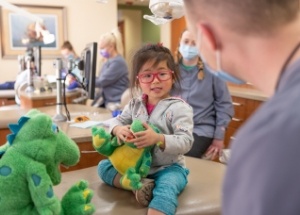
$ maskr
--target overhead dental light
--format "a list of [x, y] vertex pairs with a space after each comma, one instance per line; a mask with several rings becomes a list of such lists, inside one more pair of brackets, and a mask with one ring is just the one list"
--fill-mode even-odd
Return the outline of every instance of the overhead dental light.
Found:
[[144, 15], [143, 17], [148, 20], [157, 25], [159, 25], [167, 23], [175, 19], [181, 18], [184, 14], [183, 5], [183, 0], [150, 0], [149, 3], [149, 7], [153, 15]]
[[44, 44], [49, 44], [54, 42], [56, 37], [47, 30], [46, 29], [43, 24], [43, 20], [39, 17], [27, 11], [8, 2], [4, 0], [0, 0], [0, 6], [2, 6], [7, 9], [18, 14], [25, 16], [32, 20], [33, 20], [34, 24], [35, 35], [34, 37], [36, 38], [30, 38], [30, 35], [26, 35], [29, 37], [21, 41], [24, 43], [29, 43], [33, 41], [37, 41], [41, 37]]

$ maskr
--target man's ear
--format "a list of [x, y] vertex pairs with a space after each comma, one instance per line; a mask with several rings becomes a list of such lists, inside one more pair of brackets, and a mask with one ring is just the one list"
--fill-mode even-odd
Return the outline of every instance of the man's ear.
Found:
[[[208, 45], [210, 49], [214, 51], [216, 50], [218, 45], [216, 37], [213, 33], [212, 29], [206, 24], [202, 23], [198, 23], [197, 26], [197, 32], [198, 32], [196, 36], [197, 36], [197, 40], [199, 40], [200, 42], [200, 38], [201, 40], [201, 44], [205, 43], [206, 44]], [[201, 38], [198, 37], [203, 37]], [[204, 41], [206, 42], [203, 42]]]

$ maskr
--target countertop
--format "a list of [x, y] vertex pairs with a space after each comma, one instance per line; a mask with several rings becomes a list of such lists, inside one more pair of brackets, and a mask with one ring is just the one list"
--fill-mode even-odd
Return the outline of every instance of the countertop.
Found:
[[[84, 142], [88, 142], [92, 140], [91, 135], [91, 128], [84, 129], [70, 126], [73, 118], [77, 116], [83, 115], [88, 116], [91, 120], [96, 121], [104, 121], [112, 118], [111, 112], [106, 109], [77, 104], [68, 104], [67, 106], [69, 110], [71, 117], [71, 122], [55, 122], [60, 128], [64, 132], [77, 143]], [[12, 123], [16, 123], [20, 117], [26, 114], [30, 109], [26, 109], [16, 108], [12, 110], [0, 110], [0, 129], [8, 128], [8, 124]], [[56, 113], [56, 106], [49, 106], [45, 107], [35, 108], [53, 117]], [[63, 113], [65, 114], [64, 108]]]
[[243, 98], [256, 100], [261, 101], [266, 101], [268, 98], [268, 96], [267, 96], [258, 90], [257, 89], [243, 88], [231, 86], [228, 86], [229, 91], [232, 96], [240, 97]]
[[[72, 118], [81, 115], [85, 115], [92, 119], [90, 120], [104, 121], [111, 118], [111, 112], [103, 108], [97, 108], [84, 105], [76, 104], [68, 104], [68, 108]], [[80, 128], [70, 127], [70, 123], [66, 122], [57, 123], [61, 128], [65, 132], [73, 139], [77, 142], [84, 142], [91, 141], [91, 136], [90, 129], [84, 129]], [[16, 107], [14, 109], [10, 109], [0, 110], [0, 129], [8, 128], [8, 124], [17, 122], [19, 118], [27, 113], [29, 109], [23, 109]], [[268, 97], [259, 91], [254, 89], [245, 89], [237, 87], [229, 86], [230, 95], [244, 98], [262, 101], [267, 101]], [[56, 113], [56, 106], [49, 106], [45, 107], [36, 108], [41, 111], [53, 117]], [[12, 94], [10, 90], [4, 90], [0, 92], [0, 96], [4, 95], [8, 97]], [[47, 96], [51, 97], [56, 96], [53, 94], [43, 94], [39, 95], [31, 95], [36, 98], [40, 96]], [[77, 92], [68, 92], [71, 93], [79, 93]]]
[[15, 98], [15, 90], [0, 90], [0, 98]]
[[[185, 189], [178, 197], [179, 205], [176, 212], [177, 215], [219, 215], [221, 208], [221, 195], [222, 183], [226, 167], [224, 164], [190, 157], [186, 157], [186, 165], [190, 172], [188, 176], [188, 183]], [[122, 214], [139, 215], [147, 213], [147, 208], [140, 206], [137, 202], [132, 192], [120, 189], [114, 188], [103, 183], [98, 175], [97, 166], [92, 167], [74, 171], [66, 172], [62, 174], [62, 180], [60, 184], [54, 187], [54, 192], [60, 200], [71, 186], [80, 180], [83, 179], [89, 182], [89, 188], [94, 191], [94, 195], [92, 201], [96, 208], [95, 215], [118, 215]]]
[[[268, 97], [258, 90], [254, 89], [242, 88], [230, 86], [228, 88], [232, 96], [235, 96], [244, 98], [257, 100], [261, 101], [265, 101], [269, 98]], [[53, 92], [35, 93], [28, 94], [24, 92], [22, 92], [22, 96], [24, 96], [28, 97], [32, 99], [51, 98], [52, 98], [56, 97], [56, 93], [54, 90]], [[15, 94], [15, 90], [0, 90], [0, 98], [14, 98]], [[66, 96], [70, 96], [75, 95], [79, 93], [78, 91], [70, 91], [72, 92], [67, 92]]]

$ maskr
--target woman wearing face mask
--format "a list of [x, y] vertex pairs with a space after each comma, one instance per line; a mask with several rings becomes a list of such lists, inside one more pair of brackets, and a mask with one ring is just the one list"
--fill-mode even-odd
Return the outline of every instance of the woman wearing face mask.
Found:
[[199, 158], [204, 157], [208, 159], [215, 159], [219, 154], [224, 145], [223, 141], [225, 130], [233, 115], [233, 110], [232, 101], [226, 83], [206, 70], [199, 56], [195, 41], [191, 34], [188, 30], [184, 30], [181, 36], [176, 58], [180, 68], [181, 80], [181, 90], [176, 92], [171, 92], [175, 96], [179, 96], [190, 104], [193, 108], [194, 116], [193, 115], [194, 125], [193, 133], [194, 139], [193, 147], [186, 155]]
[[100, 75], [96, 79], [95, 87], [99, 88], [99, 92], [96, 97], [92, 105], [95, 106], [106, 107], [108, 108], [109, 104], [116, 104], [120, 103], [121, 97], [124, 91], [129, 87], [128, 68], [126, 63], [123, 57], [123, 47], [121, 35], [118, 30], [114, 30], [114, 31], [104, 34], [100, 37], [99, 46], [99, 53], [101, 57], [105, 59], [105, 61], [100, 70]]
[[[68, 60], [72, 60], [75, 61], [80, 60], [79, 56], [76, 53], [70, 41], [65, 41], [61, 47], [61, 54], [64, 60], [64, 62], [63, 77], [64, 77], [68, 74], [67, 63]], [[80, 73], [80, 70], [76, 67], [71, 70], [72, 75], [68, 75], [66, 78], [66, 82], [67, 88], [68, 90], [72, 90], [76, 88], [80, 87], [80, 85], [76, 79], [76, 76], [79, 81], [83, 81], [82, 80]]]
[[61, 47], [61, 54], [64, 58], [65, 59], [74, 59], [79, 58], [74, 49], [72, 45], [69, 41], [65, 41]]

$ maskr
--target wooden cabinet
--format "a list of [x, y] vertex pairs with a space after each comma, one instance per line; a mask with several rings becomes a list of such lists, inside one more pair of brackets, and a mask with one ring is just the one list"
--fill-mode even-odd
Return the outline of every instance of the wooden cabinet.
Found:
[[[100, 160], [104, 159], [104, 156], [100, 155], [94, 148], [92, 144], [92, 137], [91, 128], [84, 129], [71, 126], [70, 122], [56, 122], [60, 129], [62, 131], [68, 136], [75, 141], [79, 148], [80, 152], [80, 159], [78, 163], [74, 166], [67, 169], [61, 166], [61, 171], [65, 172], [94, 166], [97, 166]], [[76, 104], [69, 104], [68, 108], [72, 117], [80, 115], [85, 114], [90, 117], [94, 121], [103, 121], [107, 120], [111, 118], [111, 112], [103, 108], [99, 108]], [[21, 115], [22, 116], [28, 112], [28, 109], [20, 109], [16, 110], [5, 110], [0, 112], [1, 117], [0, 118], [0, 146], [6, 143], [6, 136], [11, 133], [7, 125], [11, 123], [16, 123]], [[41, 107], [37, 109], [46, 114], [50, 116], [54, 116], [56, 112], [56, 108], [54, 106], [50, 107]]]
[[[56, 105], [56, 93], [52, 92], [54, 93], [49, 93], [32, 95], [28, 95], [25, 93], [20, 94], [21, 106], [21, 108], [34, 108], [41, 107], [52, 106]], [[79, 97], [80, 97], [80, 92], [74, 92], [70, 93], [67, 93], [66, 96], [66, 103], [69, 104], [73, 102], [73, 100]]]
[[0, 106], [3, 106], [12, 105], [16, 104], [15, 99], [16, 98], [0, 98]]
[[231, 140], [234, 139], [234, 136], [236, 132], [241, 126], [241, 125], [247, 121], [247, 120], [251, 115], [262, 103], [262, 101], [250, 99], [234, 96], [232, 96], [233, 105], [235, 113], [231, 121], [226, 130], [225, 136], [224, 140], [225, 148], [228, 148], [229, 145]]
[[17, 104], [15, 102], [15, 91], [13, 90], [0, 90], [0, 106], [4, 106]]
[[7, 139], [6, 141], [6, 136], [11, 133], [9, 129], [0, 129], [0, 146], [6, 143]]
[[[95, 166], [97, 166], [100, 160], [104, 159], [105, 157], [99, 154], [93, 147], [92, 142], [88, 141], [86, 142], [81, 142], [76, 144], [78, 145], [80, 152], [80, 159], [78, 163], [74, 166], [70, 167], [67, 169], [65, 167], [61, 167], [61, 171], [64, 172], [76, 170], [90, 167]], [[0, 129], [0, 146], [6, 143], [6, 136], [11, 133], [9, 129], [7, 128], [3, 129]]]
[[67, 169], [63, 167], [61, 167], [61, 171], [64, 172], [76, 170], [90, 167], [95, 166], [97, 166], [100, 160], [104, 159], [105, 157], [97, 152], [93, 147], [92, 143], [90, 142], [83, 142], [77, 144], [79, 148], [80, 152], [80, 159], [78, 163], [74, 166], [70, 167]]

